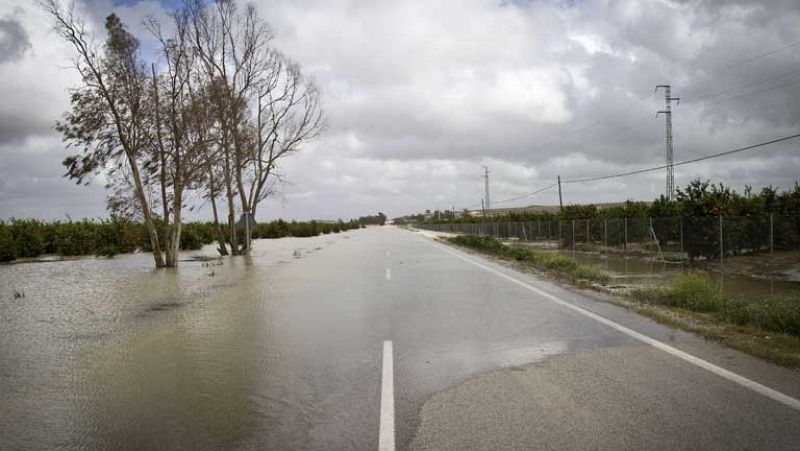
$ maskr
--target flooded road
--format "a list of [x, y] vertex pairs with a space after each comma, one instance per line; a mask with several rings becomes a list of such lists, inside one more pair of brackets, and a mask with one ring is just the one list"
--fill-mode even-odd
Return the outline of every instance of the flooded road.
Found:
[[[651, 349], [629, 336], [497, 276], [512, 270], [486, 261], [484, 270], [416, 233], [385, 227], [307, 238], [257, 241], [251, 258], [235, 257], [216, 262], [184, 261], [178, 270], [153, 270], [147, 253], [113, 258], [0, 266], [0, 449], [376, 449], [381, 425], [383, 341], [393, 341], [395, 434], [398, 449], [409, 449], [422, 427], [420, 414], [432, 397], [482, 374], [566, 356], [586, 356], [581, 367], [558, 376], [559, 385], [535, 392], [551, 401], [542, 414], [575, 412], [575, 406], [564, 401], [563, 387], [580, 386], [605, 394], [591, 403], [593, 423], [575, 423], [571, 434], [590, 440], [601, 428], [634, 444], [677, 437], [674, 430], [642, 430], [615, 423], [628, 420], [602, 411], [616, 404], [605, 399], [625, 391], [625, 409], [640, 409], [640, 416], [702, 438], [708, 430], [718, 447], [771, 445], [774, 450], [800, 439], [800, 414], [767, 398]], [[598, 303], [526, 274], [515, 275], [543, 291], [588, 308], [649, 336], [736, 369], [794, 397], [800, 396], [800, 375], [713, 345], [688, 333], [672, 330], [609, 304]], [[598, 379], [594, 367], [608, 351], [635, 368], [667, 368], [668, 390], [637, 369]], [[487, 426], [477, 430], [490, 440], [498, 425], [508, 424], [508, 406], [484, 400], [478, 410]], [[437, 405], [424, 411], [457, 418], [465, 405]], [[499, 448], [514, 448], [518, 431], [508, 429], [496, 439]], [[441, 424], [426, 422], [423, 437], [436, 437]], [[525, 432], [537, 438], [536, 424], [525, 424]], [[25, 291], [25, 298], [14, 298], [14, 290]], [[454, 425], [449, 432], [465, 437]]]

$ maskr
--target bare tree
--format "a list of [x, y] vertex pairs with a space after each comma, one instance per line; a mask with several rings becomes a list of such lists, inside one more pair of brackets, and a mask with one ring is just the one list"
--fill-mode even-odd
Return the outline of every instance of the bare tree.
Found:
[[197, 183], [199, 175], [206, 167], [206, 148], [208, 144], [205, 133], [198, 130], [194, 123], [206, 107], [194, 94], [198, 87], [193, 86], [194, 81], [202, 86], [203, 80], [194, 76], [194, 53], [189, 42], [188, 11], [179, 9], [172, 14], [174, 30], [172, 34], [165, 36], [159, 22], [154, 19], [147, 21], [147, 27], [160, 43], [165, 68], [161, 74], [157, 74], [155, 65], [151, 65], [153, 102], [152, 115], [154, 127], [153, 133], [155, 144], [151, 149], [158, 163], [164, 212], [164, 234], [166, 241], [166, 260], [168, 266], [177, 266], [185, 193]]
[[145, 108], [146, 72], [138, 54], [139, 41], [129, 33], [118, 17], [112, 14], [106, 19], [105, 26], [107, 37], [102, 50], [95, 45], [84, 22], [75, 16], [73, 7], [64, 11], [56, 0], [41, 0], [41, 5], [53, 18], [55, 31], [75, 49], [74, 68], [80, 73], [82, 85], [74, 90], [71, 97], [72, 110], [67, 113], [64, 121], [58, 122], [56, 127], [62, 134], [69, 145], [81, 148], [81, 153], [66, 158], [63, 163], [67, 168], [66, 176], [80, 183], [88, 176], [127, 164], [133, 186], [149, 236], [156, 267], [163, 267], [165, 263], [161, 250], [157, 231], [153, 223], [151, 205], [145, 191], [141, 166], [145, 159], [143, 148], [149, 139]]
[[317, 138], [325, 128], [325, 118], [321, 106], [320, 92], [314, 82], [304, 78], [298, 66], [281, 57], [277, 75], [260, 83], [256, 105], [256, 122], [254, 147], [250, 159], [250, 168], [251, 180], [248, 201], [254, 215], [259, 203], [268, 197], [272, 192], [270, 180], [278, 175], [275, 170], [282, 159], [292, 155], [299, 150], [302, 145]]
[[[138, 52], [139, 42], [113, 13], [106, 20], [107, 39], [102, 49], [95, 48], [83, 22], [74, 15], [72, 7], [63, 12], [57, 0], [39, 0], [54, 19], [56, 31], [76, 49], [75, 66], [82, 78], [82, 85], [72, 94], [72, 109], [57, 126], [71, 146], [82, 147], [82, 153], [66, 158], [67, 176], [81, 183], [89, 174], [104, 173], [109, 177], [109, 209], [128, 216], [140, 214], [149, 232], [155, 265], [177, 267], [185, 199], [197, 194], [211, 202], [220, 254], [228, 254], [226, 240], [235, 256], [243, 252], [235, 221], [236, 209], [254, 216], [260, 202], [275, 193], [280, 177], [277, 168], [282, 159], [296, 153], [305, 143], [318, 137], [325, 125], [319, 90], [311, 80], [304, 78], [299, 67], [271, 47], [272, 31], [250, 4], [240, 10], [232, 0], [184, 0], [183, 6], [173, 12], [168, 34], [157, 20], [151, 19], [144, 24], [160, 44], [160, 61], [147, 69]], [[223, 198], [227, 215], [227, 240], [220, 224], [218, 200]], [[159, 217], [153, 210], [160, 206], [160, 231], [155, 224]], [[249, 232], [243, 238], [245, 249], [249, 249]]]
[[213, 105], [213, 101], [208, 84], [204, 85], [202, 73], [195, 74], [196, 82], [192, 85], [196, 87], [192, 92], [193, 99], [192, 103], [195, 107], [192, 111], [191, 119], [188, 124], [189, 134], [194, 136], [194, 143], [198, 148], [203, 168], [197, 175], [195, 188], [201, 192], [201, 197], [209, 201], [212, 208], [214, 226], [218, 245], [218, 250], [221, 255], [228, 255], [225, 235], [219, 221], [219, 212], [217, 201], [223, 189], [221, 182], [223, 176], [219, 126], [214, 109], [208, 106]]
[[[242, 212], [254, 215], [260, 202], [273, 192], [274, 185], [269, 182], [279, 161], [297, 151], [304, 143], [317, 137], [324, 127], [324, 117], [321, 107], [319, 90], [312, 81], [304, 79], [299, 68], [270, 46], [273, 34], [267, 23], [259, 18], [254, 7], [250, 5], [240, 12], [232, 1], [218, 0], [210, 6], [198, 0], [191, 0], [189, 6], [194, 45], [202, 66], [213, 83], [213, 92], [220, 129], [220, 147], [224, 169], [223, 177], [228, 203], [230, 238], [233, 254], [239, 253], [236, 229], [233, 223], [233, 200], [237, 194]], [[245, 236], [245, 248], [249, 248], [250, 236]]]

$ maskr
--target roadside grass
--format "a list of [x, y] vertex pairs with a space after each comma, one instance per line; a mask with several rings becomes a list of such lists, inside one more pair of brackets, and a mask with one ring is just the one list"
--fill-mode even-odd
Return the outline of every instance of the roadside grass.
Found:
[[610, 279], [609, 275], [597, 269], [583, 265], [571, 258], [559, 254], [536, 251], [518, 246], [509, 246], [492, 237], [468, 235], [461, 235], [445, 238], [446, 241], [456, 245], [472, 249], [507, 260], [516, 261], [546, 272], [560, 279], [564, 279], [572, 282], [587, 281], [606, 285]]
[[613, 303], [632, 310], [639, 314], [647, 317], [665, 325], [697, 334], [708, 340], [716, 341], [726, 346], [783, 366], [791, 368], [800, 368], [800, 337], [778, 333], [773, 333], [749, 326], [739, 326], [721, 322], [705, 313], [699, 313], [675, 308], [649, 304], [623, 302], [613, 302]]
[[715, 282], [706, 273], [692, 272], [675, 278], [668, 286], [655, 288], [643, 288], [632, 291], [629, 298], [634, 303], [624, 302], [620, 304], [663, 324], [696, 333], [707, 339], [717, 341], [727, 346], [784, 366], [794, 368], [800, 368], [800, 297], [744, 299], [722, 293]]
[[767, 297], [756, 300], [746, 300], [722, 293], [715, 282], [708, 275], [698, 272], [692, 272], [676, 277], [667, 287], [638, 289], [631, 292], [632, 297], [642, 302], [676, 308], [706, 314], [717, 321], [738, 326], [747, 326], [766, 331], [796, 336], [800, 336], [800, 298], [795, 297], [771, 298]]

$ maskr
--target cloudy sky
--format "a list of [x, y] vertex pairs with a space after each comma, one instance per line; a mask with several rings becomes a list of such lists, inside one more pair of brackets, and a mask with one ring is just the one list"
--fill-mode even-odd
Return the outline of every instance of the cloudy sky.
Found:
[[[282, 186], [283, 195], [259, 210], [264, 218], [346, 218], [381, 211], [393, 216], [425, 210], [479, 206], [483, 192], [482, 165], [489, 166], [493, 207], [558, 203], [556, 189], [511, 202], [497, 203], [554, 184], [557, 174], [568, 180], [661, 165], [664, 161], [664, 118], [654, 115], [664, 104], [663, 92], [654, 93], [654, 85], [669, 83], [682, 102], [674, 108], [675, 160], [680, 161], [800, 133], [800, 5], [794, 0], [735, 1], [605, 0], [448, 0], [433, 1], [261, 0], [254, 2], [275, 30], [275, 46], [300, 63], [322, 88], [329, 125], [325, 135], [281, 167], [289, 182]], [[68, 88], [78, 81], [68, 67], [70, 51], [49, 29], [47, 19], [31, 0], [0, 0], [0, 218], [19, 217], [56, 218], [105, 216], [102, 182], [78, 187], [62, 178], [61, 160], [68, 154], [52, 125], [68, 107]], [[800, 139], [676, 169], [676, 186], [698, 177], [720, 181], [740, 190], [746, 185], [790, 188], [800, 176]], [[564, 185], [564, 203], [651, 200], [665, 190], [663, 170], [605, 181]], [[79, 0], [82, 10], [95, 21], [114, 11], [148, 44], [141, 23], [147, 16], [161, 16], [178, 0]], [[198, 215], [210, 216], [208, 205]]]

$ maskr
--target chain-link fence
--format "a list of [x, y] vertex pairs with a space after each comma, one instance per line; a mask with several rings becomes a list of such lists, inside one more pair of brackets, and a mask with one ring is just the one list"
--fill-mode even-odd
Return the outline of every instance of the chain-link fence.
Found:
[[520, 222], [427, 223], [416, 225], [420, 229], [458, 234], [487, 235], [506, 240], [517, 240], [523, 242], [536, 242], [549, 246], [586, 251], [613, 252], [654, 255], [663, 257], [716, 259], [762, 251], [772, 252], [777, 250], [800, 251], [800, 216], [760, 215], [750, 216], [627, 218], [606, 218], [563, 220], [558, 219]]

